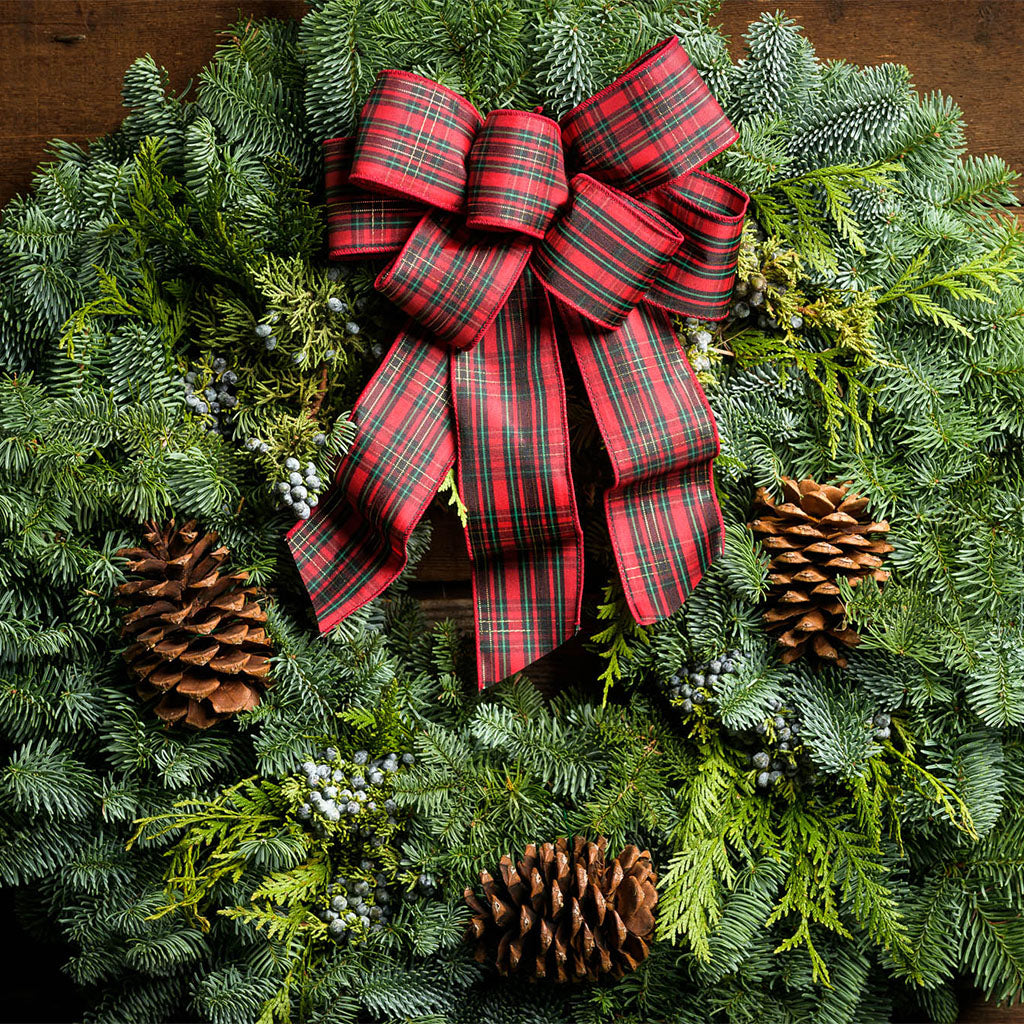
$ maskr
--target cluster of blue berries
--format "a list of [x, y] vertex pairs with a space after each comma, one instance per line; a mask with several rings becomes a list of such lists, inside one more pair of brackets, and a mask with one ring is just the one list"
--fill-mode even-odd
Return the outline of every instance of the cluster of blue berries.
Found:
[[381, 825], [398, 826], [395, 802], [391, 796], [388, 780], [402, 765], [410, 766], [416, 762], [412, 753], [391, 753], [371, 761], [366, 750], [354, 752], [350, 760], [340, 759], [336, 748], [327, 748], [320, 762], [306, 761], [301, 766], [308, 794], [295, 813], [300, 821], [307, 822], [315, 834], [328, 835], [329, 825], [346, 819], [360, 838], [368, 839], [371, 847], [384, 846], [384, 837], [378, 832]]
[[[802, 751], [799, 738], [801, 730], [798, 714], [785, 707], [781, 699], [775, 697], [768, 705], [768, 714], [751, 729], [724, 728], [732, 743], [749, 752], [749, 763], [756, 772], [756, 784], [759, 790], [768, 791], [783, 778], [793, 778], [799, 773]], [[687, 715], [703, 705], [713, 705], [724, 678], [738, 671], [742, 656], [740, 650], [733, 650], [681, 675], [674, 675], [668, 681], [666, 689], [671, 702]]]
[[269, 453], [269, 444], [266, 442], [254, 437], [250, 437], [245, 441], [245, 446], [248, 450], [263, 454]]
[[381, 869], [390, 855], [395, 829], [401, 826], [392, 786], [398, 772], [415, 764], [413, 753], [392, 752], [373, 759], [368, 750], [360, 750], [343, 757], [333, 746], [301, 764], [291, 796], [298, 804], [295, 815], [317, 838], [340, 842], [340, 850], [354, 851], [350, 867], [334, 877], [311, 912], [327, 925], [328, 935], [336, 942], [360, 941], [383, 930], [404, 897], [433, 895], [437, 888], [433, 876], [412, 872], [410, 862], [402, 858], [400, 865], [410, 868], [402, 883], [410, 885], [407, 893]]
[[415, 897], [428, 898], [440, 892], [435, 877], [427, 872], [416, 875], [414, 889], [406, 893], [396, 886], [389, 887], [388, 879], [373, 860], [364, 857], [360, 862], [358, 871], [352, 870], [348, 876], [339, 875], [327, 886], [326, 905], [315, 908], [312, 913], [328, 925], [328, 934], [337, 942], [358, 940], [382, 931], [404, 899]]
[[754, 317], [758, 318], [758, 326], [765, 326], [760, 321], [764, 317], [765, 297], [765, 291], [767, 287], [767, 280], [760, 272], [756, 272], [744, 279], [738, 279], [733, 292], [733, 303], [730, 310], [730, 317], [735, 320], [744, 320]]
[[[734, 320], [743, 320], [754, 319], [759, 330], [774, 330], [780, 327], [779, 321], [765, 309], [765, 295], [764, 290], [767, 286], [767, 282], [763, 275], [756, 273], [746, 280], [738, 280], [734, 292], [734, 301], [730, 310], [730, 317]], [[804, 318], [795, 314], [790, 316], [790, 327], [796, 332], [804, 327]], [[785, 284], [774, 285], [776, 292], [783, 293], [787, 290]]]
[[[326, 301], [326, 308], [329, 316], [346, 316], [345, 329], [348, 334], [354, 336], [361, 334], [362, 326], [353, 318], [359, 313], [365, 310], [367, 299], [363, 296], [357, 297], [351, 306], [343, 299], [337, 296], [331, 296]], [[335, 264], [328, 269], [327, 275], [330, 282], [337, 282], [347, 275], [349, 270], [348, 266]]]
[[275, 350], [278, 344], [278, 339], [274, 332], [274, 325], [279, 321], [279, 314], [273, 313], [267, 317], [266, 321], [256, 324], [254, 331], [255, 337], [262, 342], [265, 349], [269, 352]]
[[291, 508], [298, 519], [308, 519], [312, 509], [318, 504], [319, 496], [324, 486], [314, 463], [308, 462], [303, 471], [298, 459], [290, 457], [285, 460], [284, 469], [287, 476], [276, 484], [276, 491], [282, 504]]
[[[332, 316], [350, 315], [352, 311], [347, 303], [337, 296], [332, 296], [326, 300], [327, 312]], [[353, 335], [358, 335], [361, 331], [361, 327], [359, 323], [354, 320], [350, 319], [345, 322], [345, 329], [348, 334]], [[328, 359], [332, 358], [334, 353], [331, 351], [326, 354]]]
[[771, 714], [758, 723], [755, 730], [760, 748], [751, 755], [750, 764], [757, 771], [756, 784], [760, 790], [770, 790], [782, 777], [793, 778], [798, 774], [799, 768], [797, 761], [801, 728], [798, 715], [791, 710], [785, 708], [781, 699], [775, 697], [769, 705]]
[[[278, 313], [272, 313], [263, 321], [256, 324], [254, 328], [254, 335], [268, 353], [278, 349], [279, 339], [275, 331], [275, 324], [281, 319]], [[325, 311], [328, 317], [351, 316], [352, 312], [348, 304], [338, 296], [330, 296], [325, 303]], [[360, 324], [352, 318], [345, 321], [345, 330], [350, 335], [359, 335], [362, 329]], [[291, 358], [292, 362], [300, 366], [306, 362], [307, 354], [305, 349], [300, 348], [292, 353]], [[324, 354], [324, 359], [329, 362], [337, 355], [336, 349], [329, 349]]]
[[327, 888], [327, 905], [313, 910], [314, 914], [327, 924], [329, 934], [335, 942], [380, 932], [390, 919], [396, 895], [388, 889], [386, 876], [376, 869], [377, 865], [373, 861], [364, 858], [360, 863], [360, 870], [349, 877], [338, 875]]
[[686, 676], [674, 675], [668, 680], [666, 689], [671, 702], [680, 707], [684, 714], [690, 714], [696, 706], [702, 705], [712, 698], [723, 677], [733, 674], [738, 669], [741, 653], [737, 650], [732, 650], [722, 657], [714, 659], [689, 671]]
[[711, 367], [711, 360], [708, 353], [714, 339], [708, 323], [689, 316], [685, 322], [686, 337], [690, 348], [690, 359], [692, 367], [695, 372], [708, 371]]
[[871, 726], [873, 738], [881, 742], [889, 740], [891, 736], [891, 725], [892, 719], [890, 714], [885, 712], [879, 712], [873, 718], [871, 722]]
[[[779, 329], [780, 323], [767, 309], [767, 298], [768, 280], [761, 271], [754, 271], [744, 278], [738, 278], [735, 285], [727, 322], [743, 321], [742, 326], [754, 326], [763, 331]], [[744, 249], [756, 252], [766, 236], [759, 227], [753, 239], [745, 236], [741, 244]], [[798, 315], [791, 315], [790, 326], [796, 332], [804, 327], [804, 319]], [[783, 295], [787, 289], [786, 285], [780, 282], [772, 284], [773, 292]]]
[[232, 411], [238, 404], [236, 388], [238, 377], [234, 371], [228, 368], [227, 361], [222, 357], [215, 357], [211, 363], [212, 377], [204, 387], [201, 381], [205, 375], [201, 370], [190, 370], [184, 374], [182, 380], [184, 387], [186, 405], [197, 415], [203, 417], [207, 430], [220, 435], [234, 424]]

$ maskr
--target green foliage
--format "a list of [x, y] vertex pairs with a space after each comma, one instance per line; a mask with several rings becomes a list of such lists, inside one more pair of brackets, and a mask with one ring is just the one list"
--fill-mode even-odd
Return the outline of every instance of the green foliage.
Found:
[[896, 187], [893, 174], [902, 170], [901, 164], [879, 163], [868, 166], [841, 165], [811, 169], [799, 176], [773, 180], [769, 190], [751, 193], [751, 203], [760, 224], [769, 235], [794, 247], [815, 269], [834, 272], [837, 268], [836, 239], [840, 240], [862, 256], [866, 251], [863, 233], [853, 208], [855, 190], [869, 190], [881, 196]]
[[597, 606], [596, 617], [599, 623], [608, 621], [608, 625], [593, 634], [591, 644], [598, 653], [605, 666], [598, 678], [604, 688], [603, 698], [606, 702], [609, 692], [614, 683], [622, 676], [623, 662], [636, 645], [642, 644], [646, 639], [646, 631], [634, 620], [626, 602], [626, 597], [617, 577], [604, 588], [603, 602]]
[[1018, 282], [1021, 275], [1019, 260], [1022, 243], [1020, 233], [1008, 228], [1002, 243], [998, 248], [975, 255], [962, 264], [928, 277], [924, 272], [929, 262], [930, 251], [926, 248], [910, 261], [900, 276], [878, 300], [878, 304], [901, 300], [906, 301], [916, 315], [927, 317], [935, 326], [950, 328], [965, 335], [971, 333], [953, 311], [942, 305], [935, 293], [944, 294], [953, 300], [994, 303], [995, 297], [1005, 285]]
[[468, 508], [461, 499], [455, 479], [455, 472], [452, 468], [446, 475], [439, 488], [439, 495], [448, 494], [447, 505], [454, 510], [464, 528], [468, 526]]
[[[303, 22], [247, 21], [230, 30], [190, 96], [174, 96], [151, 57], [125, 74], [125, 123], [87, 148], [55, 142], [28, 195], [11, 202], [0, 221], [0, 722], [7, 750], [0, 774], [0, 879], [23, 888], [20, 909], [73, 947], [65, 969], [87, 991], [93, 1021], [474, 1021], [880, 1022], [912, 1013], [954, 1020], [957, 977], [967, 975], [993, 998], [1020, 1000], [1024, 983], [1024, 662], [1024, 263], [1011, 170], [996, 157], [966, 158], [962, 115], [948, 98], [913, 94], [905, 68], [822, 63], [792, 20], [767, 13], [751, 27], [738, 64], [709, 20], [714, 2], [547, 0], [315, 0]], [[318, 638], [281, 537], [289, 522], [271, 495], [287, 457], [318, 461], [325, 477], [352, 434], [346, 413], [397, 325], [372, 290], [372, 267], [343, 272], [323, 261], [319, 139], [350, 133], [378, 70], [395, 65], [440, 79], [478, 104], [565, 112], [669, 33], [677, 33], [741, 135], [711, 168], [753, 194], [740, 275], [764, 277], [764, 319], [717, 329], [701, 375], [722, 436], [716, 483], [726, 525], [723, 553], [678, 613], [654, 627], [637, 627], [616, 585], [586, 611], [602, 669], [558, 682], [547, 700], [524, 677], [473, 695], [468, 646], [449, 623], [429, 628], [400, 581], [379, 601]], [[139, 702], [119, 658], [118, 551], [136, 539], [141, 521], [174, 516], [218, 528], [236, 566], [272, 590], [273, 684], [261, 706], [228, 727], [196, 735], [165, 731]], [[662, 874], [655, 946], [641, 969], [614, 984], [563, 989], [501, 983], [463, 947], [462, 888], [525, 844], [576, 833], [647, 845]], [[849, 482], [891, 526], [890, 582], [840, 588], [848, 619], [863, 638], [842, 672], [782, 665], [761, 621], [768, 560], [745, 525], [755, 487], [776, 487], [782, 475]], [[302, 821], [303, 759], [332, 745], [344, 752], [414, 749], [417, 763], [394, 776], [395, 823], [377, 813], [378, 847], [341, 820], [315, 832]], [[404, 894], [386, 929], [336, 943], [319, 916], [339, 871], [369, 872], [368, 863]], [[207, 387], [224, 357], [238, 376], [236, 412], [217, 431], [185, 405], [183, 374]], [[595, 426], [573, 415], [576, 477], [587, 513], [604, 460]], [[697, 704], [671, 690], [728, 655], [737, 661]], [[765, 788], [753, 755], [770, 745], [789, 771]], [[802, 728], [785, 752], [780, 711]], [[450, 505], [464, 514], [453, 474], [444, 486]], [[430, 541], [425, 527], [413, 538], [413, 562]]]
[[824, 289], [808, 281], [802, 253], [782, 247], [774, 237], [759, 245], [748, 228], [740, 256], [740, 274], [745, 276], [760, 275], [764, 282], [765, 306], [779, 329], [768, 332], [747, 325], [737, 331], [725, 331], [723, 337], [740, 367], [778, 367], [783, 386], [791, 369], [805, 376], [818, 390], [823, 409], [823, 427], [828, 436], [830, 450], [835, 453], [847, 428], [853, 428], [855, 446], [871, 441], [870, 422], [877, 408], [874, 390], [867, 381], [867, 370], [880, 359], [875, 341], [876, 302], [869, 294], [836, 289]]

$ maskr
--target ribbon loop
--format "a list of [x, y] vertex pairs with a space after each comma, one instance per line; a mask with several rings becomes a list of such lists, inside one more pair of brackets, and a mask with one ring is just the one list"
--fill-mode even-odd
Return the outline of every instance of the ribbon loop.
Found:
[[658, 210], [682, 232], [683, 243], [655, 281], [647, 295], [647, 301], [673, 312], [713, 320], [722, 319], [728, 312], [744, 219], [749, 200], [747, 195], [721, 179], [701, 171], [696, 171], [645, 196], [645, 200]]
[[548, 291], [596, 324], [608, 328], [617, 327], [640, 301], [682, 243], [682, 236], [666, 221], [626, 195], [584, 174], [579, 174], [572, 181], [573, 195], [568, 209], [550, 229], [534, 255], [532, 267]]
[[462, 96], [429, 79], [405, 71], [389, 70], [379, 74], [361, 113], [350, 179], [352, 184], [452, 212], [461, 210], [466, 183], [466, 163], [475, 135], [483, 120], [476, 108]]
[[536, 112], [500, 109], [490, 112], [477, 136], [470, 154], [469, 163], [466, 225], [474, 229], [517, 231], [537, 239], [543, 238], [558, 209], [568, 197], [559, 128], [554, 121]]
[[560, 123], [568, 162], [576, 171], [584, 171], [625, 191], [639, 196], [689, 173], [735, 142], [739, 137], [674, 36], [645, 54], [616, 80], [565, 115]]
[[423, 208], [395, 196], [368, 192], [351, 184], [350, 173], [352, 158], [355, 148], [355, 137], [328, 139], [323, 144], [325, 168], [326, 208], [328, 223], [328, 247], [330, 258], [338, 260], [395, 252], [400, 248], [423, 215]]
[[454, 215], [429, 212], [425, 215], [409, 237], [399, 255], [378, 276], [374, 287], [430, 331], [433, 336], [454, 348], [470, 347], [493, 322], [523, 270], [532, 249], [529, 241], [514, 235], [498, 234], [483, 235], [469, 231]]

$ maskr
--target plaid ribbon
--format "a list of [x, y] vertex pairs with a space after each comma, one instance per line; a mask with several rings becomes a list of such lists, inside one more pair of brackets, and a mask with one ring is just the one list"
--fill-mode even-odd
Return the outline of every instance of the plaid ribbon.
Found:
[[375, 286], [411, 317], [355, 406], [356, 437], [324, 502], [287, 537], [323, 631], [383, 591], [405, 565], [409, 536], [456, 459], [461, 493], [468, 510], [467, 540], [472, 559], [479, 685], [507, 678], [578, 631], [582, 581], [582, 537], [574, 501], [557, 334], [562, 331], [574, 353], [612, 464], [615, 481], [604, 497], [610, 533], [629, 608], [642, 624], [668, 615], [682, 603], [720, 550], [722, 524], [711, 475], [718, 441], [712, 414], [672, 329], [670, 313], [720, 320], [728, 311], [747, 196], [700, 168], [738, 137], [674, 37], [651, 50], [615, 81], [555, 123], [538, 112], [496, 110], [484, 118], [465, 98], [426, 78], [399, 70], [381, 73], [362, 112], [356, 137], [324, 143], [330, 256], [336, 260], [389, 254]]

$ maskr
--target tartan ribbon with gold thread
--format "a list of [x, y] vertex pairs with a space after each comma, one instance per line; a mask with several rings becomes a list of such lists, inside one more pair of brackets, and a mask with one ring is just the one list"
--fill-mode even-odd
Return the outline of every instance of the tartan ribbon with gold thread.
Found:
[[570, 472], [565, 399], [555, 331], [563, 331], [575, 356], [615, 474], [604, 501], [611, 539], [629, 609], [640, 624], [666, 616], [680, 605], [720, 549], [722, 525], [711, 474], [719, 444], [712, 414], [672, 328], [671, 313], [720, 320], [728, 310], [747, 195], [699, 168], [738, 137], [675, 37], [650, 50], [622, 76], [556, 122], [537, 112], [501, 109], [483, 117], [467, 99], [426, 78], [397, 70], [381, 72], [361, 113], [356, 136], [325, 142], [330, 256], [338, 260], [393, 254], [374, 286], [411, 317], [354, 407], [356, 434], [324, 502], [289, 533], [289, 544], [324, 631], [380, 593], [405, 566], [410, 534], [456, 460], [472, 565], [480, 686], [513, 674], [565, 641], [578, 629], [582, 581], [582, 540]]

